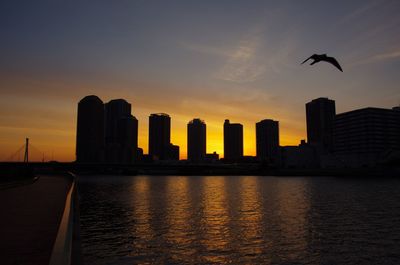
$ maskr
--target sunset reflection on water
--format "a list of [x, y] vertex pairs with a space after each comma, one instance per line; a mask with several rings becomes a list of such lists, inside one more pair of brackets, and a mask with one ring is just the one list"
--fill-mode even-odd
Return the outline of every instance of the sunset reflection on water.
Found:
[[199, 204], [201, 213], [200, 234], [200, 243], [204, 248], [205, 255], [203, 255], [204, 261], [207, 263], [211, 262], [222, 263], [229, 261], [225, 251], [229, 248], [230, 240], [231, 238], [228, 224], [230, 216], [229, 217], [225, 181], [226, 181], [224, 177], [204, 177], [201, 189], [202, 198]]
[[263, 239], [263, 232], [262, 217], [263, 219], [262, 206], [263, 202], [259, 190], [258, 177], [247, 176], [240, 179], [240, 203], [238, 211], [239, 213], [240, 233], [240, 237], [243, 237], [244, 247], [240, 249], [243, 256], [252, 257], [257, 256], [261, 254], [265, 246], [265, 242]]
[[[394, 209], [399, 209], [400, 194], [396, 193], [400, 183], [368, 183], [361, 185], [352, 181], [344, 182], [334, 178], [286, 178], [251, 176], [148, 176], [112, 177], [93, 177], [80, 179], [82, 242], [84, 259], [87, 264], [268, 264], [330, 264], [337, 259], [339, 264], [352, 264], [372, 259], [382, 260], [382, 252], [389, 253], [383, 257], [390, 264], [395, 264], [396, 242], [400, 241], [400, 229], [394, 225], [398, 220], [398, 215]], [[371, 195], [380, 197], [378, 201], [367, 202]], [[346, 259], [342, 259], [341, 253], [346, 253]], [[385, 242], [385, 248], [380, 247], [381, 242]], [[385, 204], [390, 211], [380, 206]], [[370, 216], [380, 216], [372, 220]]]

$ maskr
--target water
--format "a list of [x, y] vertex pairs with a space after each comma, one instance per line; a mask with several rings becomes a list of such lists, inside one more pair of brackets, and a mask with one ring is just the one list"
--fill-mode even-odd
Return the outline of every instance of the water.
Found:
[[297, 177], [213, 176], [98, 176], [92, 176], [79, 179], [82, 247], [85, 264], [361, 264], [400, 264], [400, 180], [391, 179], [375, 180]]

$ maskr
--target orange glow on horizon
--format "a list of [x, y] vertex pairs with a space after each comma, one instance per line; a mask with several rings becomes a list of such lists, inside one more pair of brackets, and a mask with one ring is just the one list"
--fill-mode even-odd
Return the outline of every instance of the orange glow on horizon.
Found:
[[[17, 151], [17, 149], [23, 145], [26, 137], [30, 137], [30, 143], [35, 148], [30, 149], [32, 161], [40, 161], [44, 158], [45, 161], [53, 160], [66, 162], [75, 160], [76, 123], [75, 112], [69, 121], [64, 121], [65, 130], [49, 128], [50, 129], [26, 128], [17, 128], [1, 127], [3, 136], [0, 141], [2, 147], [0, 155], [1, 160], [5, 160]], [[201, 117], [205, 120], [207, 127], [207, 153], [217, 152], [223, 159], [223, 125], [224, 117], [221, 117], [220, 121], [213, 121], [207, 122], [207, 117]], [[183, 121], [175, 120], [173, 113], [171, 116], [172, 123], [171, 130], [171, 142], [180, 147], [180, 159], [187, 159], [187, 123], [190, 119]], [[256, 155], [255, 130], [255, 124], [250, 121], [243, 121], [235, 120], [234, 122], [242, 123], [244, 127], [244, 155], [248, 155], [252, 156]], [[143, 149], [144, 153], [148, 154], [148, 117], [137, 117], [139, 120], [139, 130], [138, 143], [139, 147]], [[298, 136], [296, 132], [284, 131], [280, 128], [280, 143], [282, 146], [287, 145], [298, 145], [299, 141], [304, 138]], [[23, 157], [23, 153], [20, 157]]]
[[[305, 121], [299, 121], [304, 114], [298, 114], [289, 109], [282, 109], [272, 106], [257, 105], [250, 102], [245, 102], [241, 105], [237, 102], [224, 102], [223, 99], [208, 97], [198, 99], [196, 94], [191, 95], [184, 100], [174, 102], [175, 98], [170, 96], [164, 101], [157, 97], [133, 93], [120, 87], [111, 92], [110, 88], [106, 85], [89, 85], [89, 88], [85, 88], [85, 83], [74, 83], [79, 90], [87, 91], [83, 94], [79, 92], [69, 96], [65, 94], [49, 95], [44, 93], [45, 89], [50, 91], [53, 86], [66, 91], [65, 85], [47, 79], [42, 83], [33, 83], [28, 80], [8, 77], [6, 84], [16, 88], [21, 87], [34, 91], [38, 90], [41, 94], [34, 93], [25, 96], [19, 95], [4, 95], [1, 99], [5, 102], [0, 107], [1, 116], [0, 121], [1, 132], [0, 137], [0, 161], [5, 161], [23, 145], [26, 137], [30, 138], [30, 142], [37, 150], [31, 149], [31, 161], [48, 161], [53, 160], [66, 162], [75, 160], [77, 105], [80, 99], [87, 95], [93, 94], [97, 95], [105, 102], [117, 98], [123, 98], [132, 104], [132, 114], [139, 120], [138, 143], [139, 147], [143, 149], [144, 153], [148, 154], [148, 120], [150, 113], [167, 112], [171, 117], [171, 143], [180, 146], [180, 159], [187, 159], [187, 123], [194, 118], [200, 118], [205, 121], [207, 128], [207, 153], [217, 152], [223, 159], [223, 124], [225, 119], [229, 119], [233, 122], [244, 124], [244, 155], [254, 156], [256, 152], [255, 137], [255, 123], [265, 118], [270, 118], [280, 121], [280, 145], [297, 145], [305, 134]], [[162, 91], [159, 86], [154, 85], [145, 89]], [[194, 92], [201, 89], [191, 88]], [[222, 106], [215, 109], [211, 106]], [[19, 159], [16, 154], [14, 161]]]

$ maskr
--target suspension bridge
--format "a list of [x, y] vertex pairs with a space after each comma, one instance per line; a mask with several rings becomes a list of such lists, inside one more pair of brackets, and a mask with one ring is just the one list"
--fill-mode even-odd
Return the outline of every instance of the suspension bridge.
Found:
[[29, 141], [29, 138], [25, 138], [25, 143], [5, 159], [4, 158], [3, 162], [22, 162], [26, 163], [33, 162], [47, 162], [51, 160], [54, 160], [54, 154], [52, 153], [50, 157], [46, 156], [45, 152], [42, 151], [34, 145]]
[[1, 264], [41, 264], [60, 265], [81, 264], [80, 254], [79, 216], [78, 199], [75, 186], [75, 177], [65, 168], [52, 167], [51, 163], [45, 163], [45, 153], [30, 143], [29, 138], [25, 138], [25, 143], [9, 156], [4, 162], [0, 162], [0, 211], [3, 215], [0, 219], [0, 233], [2, 237], [0, 247], [2, 251]]

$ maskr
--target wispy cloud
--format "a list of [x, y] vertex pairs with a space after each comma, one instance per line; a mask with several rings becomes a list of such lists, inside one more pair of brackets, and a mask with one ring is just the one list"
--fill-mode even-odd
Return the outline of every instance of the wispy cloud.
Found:
[[296, 48], [296, 41], [291, 37], [285, 37], [280, 40], [278, 44], [265, 42], [269, 39], [265, 36], [257, 36], [248, 40], [240, 42], [236, 50], [227, 60], [219, 72], [217, 72], [216, 77], [220, 79], [240, 83], [245, 83], [258, 80], [268, 75], [279, 74], [292, 65], [292, 56]]
[[396, 50], [398, 51], [387, 52], [387, 53], [378, 54], [373, 57], [376, 60], [380, 60], [391, 59], [400, 58], [400, 50]]
[[206, 45], [202, 44], [198, 44], [187, 42], [180, 42], [179, 45], [184, 49], [196, 52], [203, 54], [215, 56], [224, 57], [229, 57], [233, 53], [232, 49], [230, 49], [219, 47]]
[[366, 64], [370, 64], [384, 61], [389, 60], [396, 60], [400, 59], [400, 49], [395, 49], [397, 50], [388, 51], [386, 52], [373, 55], [370, 56], [364, 59], [357, 61], [350, 66], [354, 66]]
[[400, 23], [400, 17], [392, 14], [397, 14], [400, 8], [399, 1], [389, 1], [380, 0], [376, 1], [370, 1], [352, 11], [338, 20], [337, 24], [333, 24], [335, 31], [331, 34], [337, 37], [336, 41], [343, 50], [349, 52], [348, 57], [356, 58], [364, 53], [363, 57], [373, 50], [381, 50], [384, 45], [393, 47], [395, 45], [399, 42], [398, 34], [397, 34]]
[[368, 2], [364, 5], [355, 9], [339, 20], [336, 26], [342, 25], [348, 23], [350, 23], [355, 20], [360, 18], [360, 17], [365, 15], [367, 13], [374, 10], [377, 7], [384, 1], [380, 0], [377, 0], [379, 1], [374, 1]]
[[207, 55], [220, 57], [224, 61], [223, 65], [216, 73], [214, 77], [218, 79], [229, 81], [242, 83], [243, 82], [250, 82], [256, 80], [264, 73], [266, 68], [264, 63], [260, 60], [260, 47], [261, 41], [259, 36], [254, 33], [239, 42], [235, 47], [220, 47], [201, 44], [197, 44], [186, 42], [180, 42], [181, 47], [187, 50]]
[[184, 49], [203, 54], [218, 57], [218, 63], [222, 64], [217, 66], [212, 78], [241, 84], [253, 82], [264, 78], [270, 75], [279, 74], [286, 68], [290, 67], [291, 62], [291, 58], [296, 48], [297, 41], [295, 41], [296, 35], [299, 31], [297, 25], [292, 25], [288, 27], [281, 26], [275, 27], [275, 25], [282, 25], [287, 19], [287, 15], [282, 9], [265, 9], [261, 16], [251, 26], [231, 45], [218, 46], [199, 44], [187, 42], [181, 42], [180, 44]]
[[262, 62], [258, 61], [259, 57], [258, 58], [259, 47], [260, 41], [258, 37], [254, 37], [247, 40], [241, 41], [235, 51], [230, 55], [228, 57], [226, 62], [220, 70], [216, 73], [216, 78], [228, 81], [237, 82], [241, 83], [255, 81], [265, 72], [266, 68]]

